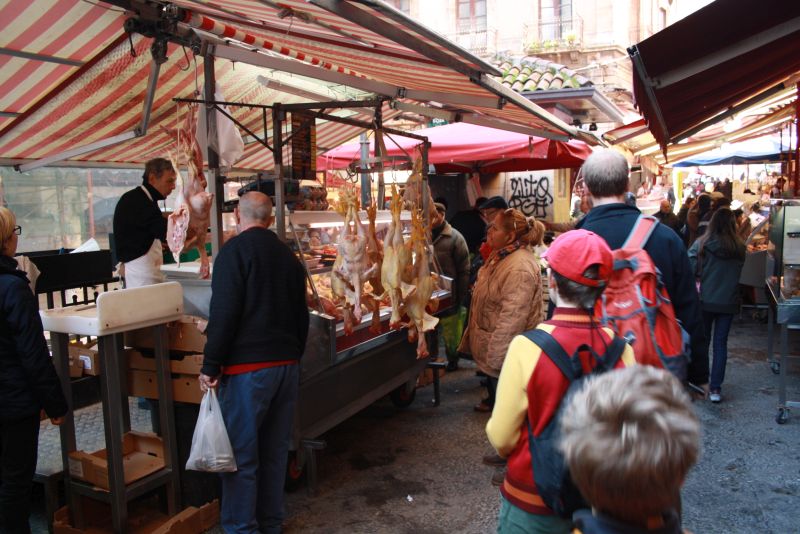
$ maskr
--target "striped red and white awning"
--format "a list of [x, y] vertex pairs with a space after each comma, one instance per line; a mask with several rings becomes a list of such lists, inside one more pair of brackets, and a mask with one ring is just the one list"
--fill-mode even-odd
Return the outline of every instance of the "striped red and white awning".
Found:
[[[494, 69], [379, 1], [366, 0], [178, 0], [174, 4], [182, 9], [182, 26], [219, 45], [214, 64], [217, 87], [227, 101], [261, 104], [309, 102], [309, 98], [267, 87], [257, 81], [266, 64], [277, 64], [280, 70], [360, 89], [363, 94], [376, 94], [424, 104], [434, 102], [454, 112], [486, 117], [501, 126], [528, 127], [557, 135], [574, 136], [573, 128], [488, 78]], [[133, 131], [141, 122], [152, 61], [149, 49], [153, 39], [134, 34], [130, 37], [122, 30], [125, 19], [136, 15], [136, 0], [125, 1], [127, 12], [113, 4], [123, 4], [123, 0], [93, 3], [76, 0], [5, 0], [0, 5], [0, 160], [10, 163], [36, 160]], [[168, 130], [175, 127], [184, 107], [175, 105], [174, 98], [192, 98], [203, 85], [203, 58], [172, 44], [168, 48], [168, 60], [161, 68], [146, 135], [73, 157], [69, 161], [139, 164], [169, 149], [173, 139]], [[354, 126], [325, 122], [317, 126], [318, 146], [328, 149], [359, 134]], [[273, 165], [268, 149], [252, 142], [237, 167], [268, 170]], [[255, 132], [262, 132], [261, 110], [235, 107], [231, 113]], [[227, 53], [256, 59], [251, 65], [225, 58]], [[386, 107], [383, 120], [398, 114]]]

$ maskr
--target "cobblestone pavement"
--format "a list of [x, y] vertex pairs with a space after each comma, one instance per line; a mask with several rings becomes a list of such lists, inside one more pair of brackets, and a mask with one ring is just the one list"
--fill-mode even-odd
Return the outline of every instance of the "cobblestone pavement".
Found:
[[[488, 415], [474, 412], [471, 407], [480, 399], [481, 391], [471, 362], [462, 362], [461, 369], [442, 378], [442, 405], [431, 407], [432, 387], [418, 390], [414, 403], [406, 410], [398, 410], [387, 400], [379, 401], [322, 437], [328, 446], [318, 454], [318, 488], [315, 497], [303, 489], [288, 495], [286, 533], [485, 533], [494, 531], [499, 502], [497, 489], [489, 484], [493, 469], [482, 465], [481, 456], [491, 451], [483, 431]], [[683, 491], [684, 527], [697, 534], [716, 533], [800, 533], [800, 410], [795, 410], [786, 425], [776, 425], [777, 379], [766, 362], [766, 325], [748, 319], [736, 319], [729, 344], [730, 354], [722, 404], [694, 403], [703, 425], [703, 457], [690, 474]], [[800, 361], [794, 358], [789, 365], [789, 399], [800, 400]], [[800, 330], [790, 335], [789, 351], [800, 357]]]

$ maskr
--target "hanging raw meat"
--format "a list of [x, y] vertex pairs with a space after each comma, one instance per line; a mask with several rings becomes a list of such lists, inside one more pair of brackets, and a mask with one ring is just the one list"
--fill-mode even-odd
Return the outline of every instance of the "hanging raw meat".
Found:
[[344, 212], [344, 226], [339, 237], [337, 259], [332, 272], [332, 277], [337, 277], [344, 284], [345, 310], [351, 309], [353, 320], [348, 325], [347, 316], [345, 312], [345, 333], [348, 334], [352, 332], [354, 324], [360, 324], [362, 317], [361, 302], [364, 283], [371, 277], [376, 269], [375, 265], [369, 266], [367, 254], [367, 234], [358, 217], [358, 191], [354, 188], [343, 188], [340, 194], [340, 212]]
[[374, 202], [366, 209], [369, 222], [367, 237], [367, 255], [370, 266], [373, 270], [373, 274], [368, 280], [371, 289], [365, 296], [373, 315], [370, 330], [374, 333], [379, 333], [381, 329], [380, 310], [381, 304], [386, 292], [383, 286], [381, 279], [383, 256], [383, 246], [381, 242], [377, 237], [376, 228], [376, 221], [377, 207]]
[[381, 270], [381, 280], [384, 287], [389, 294], [392, 308], [390, 327], [395, 328], [400, 326], [403, 313], [402, 306], [402, 280], [411, 262], [411, 250], [404, 242], [402, 231], [402, 224], [400, 218], [403, 205], [403, 201], [392, 183], [392, 199], [390, 204], [391, 216], [391, 222], [384, 243], [384, 255]]
[[408, 325], [408, 338], [410, 342], [417, 341], [417, 358], [426, 358], [429, 354], [424, 333], [436, 327], [438, 320], [427, 312], [436, 283], [433, 275], [430, 270], [430, 264], [429, 249], [426, 238], [426, 234], [421, 212], [417, 210], [412, 213], [412, 233], [410, 241], [414, 254], [414, 260], [412, 269], [413, 280], [411, 285], [404, 285], [404, 308], [409, 320]]
[[200, 255], [200, 269], [199, 274], [201, 278], [208, 278], [210, 270], [209, 261], [206, 251], [207, 233], [210, 223], [210, 214], [214, 195], [206, 191], [207, 183], [204, 175], [202, 154], [196, 138], [198, 105], [193, 104], [188, 107], [184, 126], [176, 130], [177, 142], [177, 153], [170, 151], [169, 156], [177, 175], [183, 178], [180, 172], [181, 163], [187, 166], [188, 181], [183, 181], [181, 192], [175, 208], [168, 218], [167, 243], [176, 261], [180, 265], [180, 255], [196, 247]]

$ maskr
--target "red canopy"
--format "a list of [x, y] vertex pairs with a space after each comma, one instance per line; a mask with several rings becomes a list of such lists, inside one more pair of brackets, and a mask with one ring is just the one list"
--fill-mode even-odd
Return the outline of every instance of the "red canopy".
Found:
[[[437, 173], [469, 172], [476, 171], [485, 174], [504, 172], [579, 167], [591, 152], [589, 146], [580, 141], [555, 141], [533, 136], [459, 122], [448, 125], [413, 131], [415, 135], [426, 136], [431, 144], [428, 155], [428, 161], [435, 166]], [[341, 169], [360, 159], [360, 142], [353, 142], [335, 148], [318, 157], [316, 166], [320, 170]], [[413, 155], [413, 151], [420, 141], [408, 138], [384, 136], [388, 156], [403, 156], [405, 152]], [[370, 156], [374, 156], [372, 143], [370, 143]]]
[[634, 65], [634, 91], [635, 101], [655, 138], [663, 147], [684, 137], [706, 121], [735, 106], [786, 87], [783, 82], [800, 70], [800, 3], [796, 0], [717, 0], [712, 3], [634, 46], [628, 50]]

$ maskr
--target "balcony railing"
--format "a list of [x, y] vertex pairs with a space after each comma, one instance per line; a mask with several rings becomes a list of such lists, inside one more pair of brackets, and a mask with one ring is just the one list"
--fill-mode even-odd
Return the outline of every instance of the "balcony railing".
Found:
[[448, 35], [449, 40], [456, 42], [460, 46], [478, 56], [488, 55], [496, 52], [496, 48], [497, 30], [492, 28], [484, 29], [463, 28], [453, 34]]
[[538, 38], [534, 38], [528, 48], [545, 50], [576, 46], [582, 43], [584, 38], [583, 31], [583, 20], [578, 16], [574, 16], [570, 18], [559, 18], [547, 21], [540, 22], [538, 26]]

